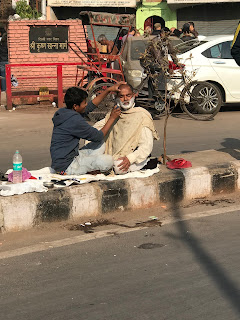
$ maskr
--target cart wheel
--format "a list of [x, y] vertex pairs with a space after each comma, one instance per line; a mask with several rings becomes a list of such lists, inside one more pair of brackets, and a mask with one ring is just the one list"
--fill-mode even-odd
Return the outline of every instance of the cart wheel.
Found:
[[[93, 122], [96, 122], [104, 118], [107, 113], [113, 108], [116, 103], [115, 102], [115, 93], [109, 93], [103, 100], [100, 104], [95, 110], [88, 114], [89, 119]], [[109, 87], [113, 86], [113, 83], [100, 83], [95, 86], [89, 91], [88, 100], [89, 101], [93, 100], [95, 97], [104, 91]]]

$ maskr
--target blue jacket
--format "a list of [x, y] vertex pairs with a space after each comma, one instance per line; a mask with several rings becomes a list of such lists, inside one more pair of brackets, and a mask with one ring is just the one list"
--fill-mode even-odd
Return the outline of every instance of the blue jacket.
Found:
[[[72, 109], [62, 108], [57, 110], [52, 119], [54, 126], [52, 135], [50, 151], [51, 155], [52, 161], [51, 167], [56, 171], [65, 171], [71, 163], [75, 157], [79, 154], [79, 142], [81, 138], [86, 139], [90, 141], [99, 142], [103, 140], [104, 138], [103, 132], [96, 129], [89, 125], [81, 114]], [[86, 114], [94, 110], [97, 107], [91, 102], [89, 102], [86, 108], [85, 114]]]
[[234, 59], [239, 66], [240, 66], [240, 21], [239, 24], [236, 30], [234, 37], [233, 44], [232, 42], [231, 54]]

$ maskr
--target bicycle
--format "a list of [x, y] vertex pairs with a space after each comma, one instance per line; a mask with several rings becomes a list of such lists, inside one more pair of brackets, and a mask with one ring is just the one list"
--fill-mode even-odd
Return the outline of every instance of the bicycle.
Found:
[[[172, 104], [168, 103], [169, 111], [170, 114], [175, 108], [179, 104], [182, 111], [195, 120], [206, 121], [212, 120], [219, 111], [222, 104], [222, 97], [218, 87], [205, 81], [192, 81], [194, 73], [187, 74], [184, 70], [178, 70], [176, 75], [167, 75], [168, 80], [167, 91], [163, 96], [156, 93], [155, 98], [149, 99], [145, 97], [141, 97], [136, 99], [144, 108], [154, 108], [158, 112], [159, 116], [164, 116], [166, 113], [166, 102], [172, 99]], [[140, 84], [136, 89], [140, 94], [144, 88], [148, 87], [148, 82], [152, 75], [147, 74]], [[155, 79], [155, 87], [157, 87], [157, 82]]]

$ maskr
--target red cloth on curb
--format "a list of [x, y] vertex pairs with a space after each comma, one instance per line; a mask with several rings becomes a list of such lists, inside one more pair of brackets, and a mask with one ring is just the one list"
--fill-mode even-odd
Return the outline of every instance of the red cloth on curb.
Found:
[[192, 167], [192, 166], [191, 162], [186, 160], [182, 158], [178, 158], [180, 159], [174, 159], [166, 163], [166, 166], [170, 169], [180, 169]]

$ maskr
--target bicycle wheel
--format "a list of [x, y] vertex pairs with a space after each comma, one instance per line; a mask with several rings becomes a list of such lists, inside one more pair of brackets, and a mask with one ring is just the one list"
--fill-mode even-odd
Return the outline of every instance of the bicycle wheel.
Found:
[[[115, 103], [115, 93], [109, 93], [98, 106], [96, 109], [88, 114], [89, 119], [93, 122], [96, 122], [104, 118], [107, 113], [114, 107]], [[104, 91], [109, 87], [113, 86], [114, 83], [110, 83], [106, 82], [107, 83], [102, 83], [98, 84], [95, 86], [89, 91], [88, 100], [89, 101], [93, 100], [95, 97]]]
[[219, 111], [221, 107], [222, 103], [222, 96], [220, 91], [218, 87], [212, 83], [204, 82], [200, 82], [194, 81], [196, 82], [189, 83], [183, 90], [181, 94], [180, 103], [182, 110], [188, 114], [192, 119], [203, 121], [212, 120]]

